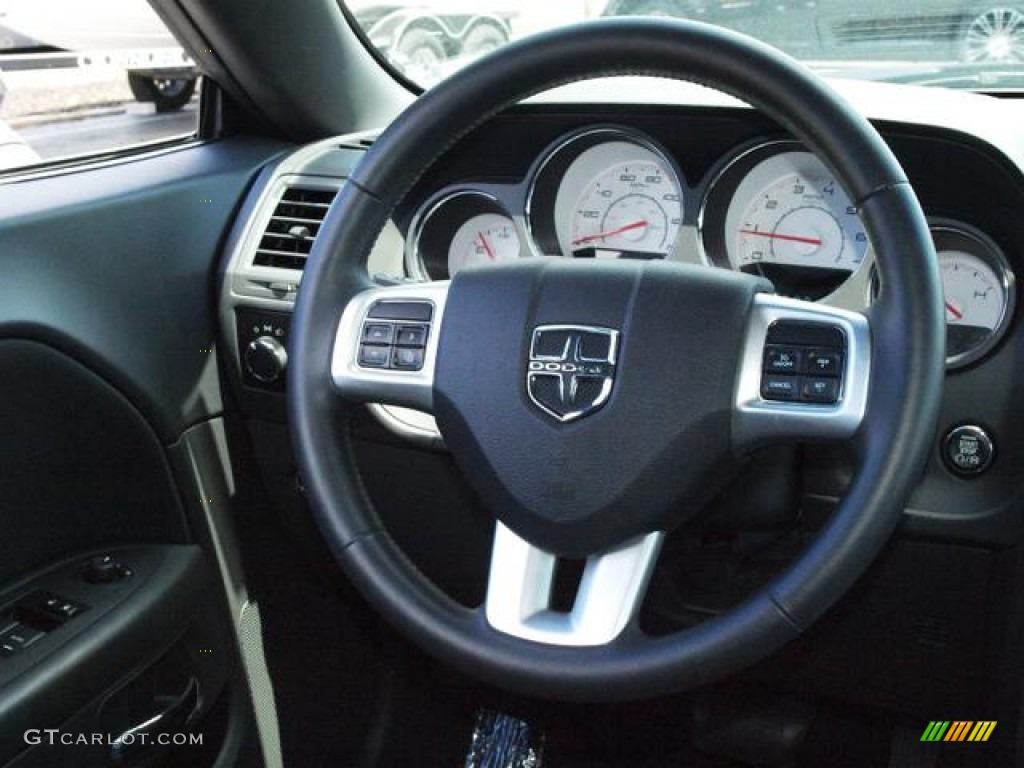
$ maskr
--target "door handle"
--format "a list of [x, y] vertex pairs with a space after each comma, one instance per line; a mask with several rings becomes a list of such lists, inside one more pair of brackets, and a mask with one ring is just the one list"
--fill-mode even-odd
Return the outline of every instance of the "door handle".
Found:
[[111, 748], [111, 758], [116, 765], [127, 765], [144, 753], [155, 751], [169, 744], [160, 744], [160, 736], [184, 732], [199, 703], [199, 683], [195, 677], [191, 677], [183, 693], [175, 697], [157, 697], [158, 701], [170, 699], [165, 708], [149, 719], [122, 732], [114, 742]]

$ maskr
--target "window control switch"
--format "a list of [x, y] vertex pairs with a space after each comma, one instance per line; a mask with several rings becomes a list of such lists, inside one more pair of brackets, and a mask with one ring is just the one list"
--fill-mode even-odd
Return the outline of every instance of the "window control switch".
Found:
[[17, 624], [0, 634], [0, 657], [11, 656], [27, 647], [47, 633], [24, 624]]
[[87, 610], [88, 606], [83, 605], [74, 601], [44, 590], [37, 590], [22, 598], [15, 604], [15, 617], [22, 623], [44, 631], [48, 631], [56, 628]]

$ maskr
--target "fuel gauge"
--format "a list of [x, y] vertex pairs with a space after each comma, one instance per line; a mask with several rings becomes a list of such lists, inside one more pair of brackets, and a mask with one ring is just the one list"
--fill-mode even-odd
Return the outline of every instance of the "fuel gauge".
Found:
[[469, 219], [458, 228], [452, 238], [448, 256], [448, 272], [452, 277], [465, 266], [476, 263], [488, 264], [504, 260], [518, 258], [520, 254], [520, 242], [514, 222], [509, 216], [499, 213], [480, 213]]
[[456, 189], [443, 191], [423, 205], [413, 218], [411, 225], [412, 236], [406, 241], [406, 264], [409, 275], [418, 280], [443, 280], [451, 278], [463, 268], [471, 264], [488, 264], [524, 256], [518, 226], [505, 204], [492, 195], [475, 189]]
[[1015, 302], [1015, 281], [1007, 260], [997, 245], [981, 232], [958, 224], [934, 224], [931, 229], [935, 244], [942, 282], [947, 330], [947, 367], [952, 368], [963, 367], [983, 357], [997, 344], [1009, 324]]

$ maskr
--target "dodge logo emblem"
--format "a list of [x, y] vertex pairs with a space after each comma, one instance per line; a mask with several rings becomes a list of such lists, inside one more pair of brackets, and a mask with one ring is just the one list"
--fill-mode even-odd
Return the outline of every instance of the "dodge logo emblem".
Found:
[[533, 332], [527, 369], [526, 386], [531, 401], [545, 413], [561, 422], [569, 422], [583, 417], [599, 409], [610, 397], [614, 380], [619, 332], [607, 328], [567, 325], [538, 326]]

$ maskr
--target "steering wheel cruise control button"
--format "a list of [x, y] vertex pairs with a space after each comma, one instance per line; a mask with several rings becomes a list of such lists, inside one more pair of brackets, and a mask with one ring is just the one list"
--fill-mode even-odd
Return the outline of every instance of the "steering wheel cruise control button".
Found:
[[943, 439], [942, 450], [943, 457], [947, 466], [954, 474], [965, 477], [977, 476], [983, 473], [991, 466], [995, 452], [995, 446], [989, 435], [979, 427], [971, 425], [961, 425], [950, 430]]
[[842, 356], [840, 353], [834, 351], [817, 349], [813, 349], [807, 353], [806, 358], [805, 372], [810, 375], [817, 376], [830, 376], [837, 377], [841, 374]]
[[762, 386], [762, 395], [765, 399], [774, 400], [781, 400], [788, 401], [797, 399], [799, 392], [798, 385], [799, 379], [793, 376], [773, 375], [767, 375], [763, 377]]
[[791, 374], [799, 373], [801, 369], [803, 353], [798, 348], [788, 347], [766, 347], [764, 370], [768, 373]]
[[794, 401], [816, 405], [833, 405], [838, 403], [842, 388], [843, 363], [845, 354], [845, 337], [839, 329], [828, 325], [782, 321], [769, 328], [764, 351], [761, 396], [766, 401]]
[[837, 402], [839, 392], [837, 379], [833, 378], [805, 377], [802, 381], [800, 399], [805, 402], [823, 403], [830, 404]]

